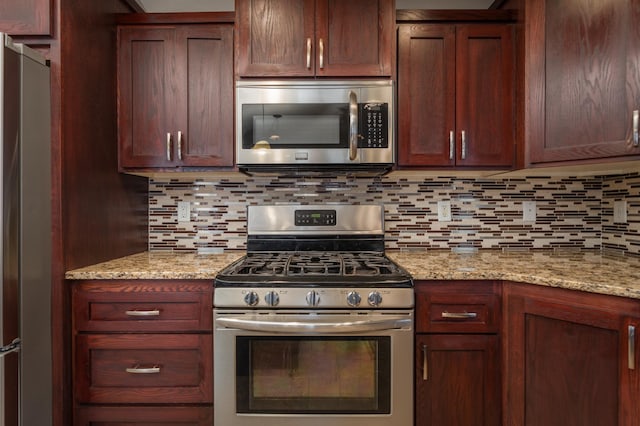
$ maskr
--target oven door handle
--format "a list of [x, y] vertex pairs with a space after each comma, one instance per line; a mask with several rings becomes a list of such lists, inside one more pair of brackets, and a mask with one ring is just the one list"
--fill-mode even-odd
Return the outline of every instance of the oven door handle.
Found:
[[350, 321], [342, 322], [319, 322], [279, 321], [250, 320], [238, 318], [220, 318], [216, 319], [216, 324], [225, 328], [236, 329], [250, 331], [280, 333], [313, 333], [336, 334], [352, 334], [356, 332], [362, 332], [379, 331], [408, 328], [412, 327], [412, 319], [404, 317], [398, 317], [379, 320]]

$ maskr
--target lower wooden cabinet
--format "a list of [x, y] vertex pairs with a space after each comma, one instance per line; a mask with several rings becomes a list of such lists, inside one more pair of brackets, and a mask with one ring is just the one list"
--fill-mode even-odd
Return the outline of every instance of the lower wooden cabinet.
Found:
[[74, 425], [129, 425], [133, 424], [154, 425], [212, 425], [213, 396], [212, 280], [179, 281], [161, 280], [103, 280], [73, 282], [72, 287]]
[[133, 425], [158, 426], [176, 425], [185, 426], [213, 426], [213, 409], [209, 407], [94, 407], [82, 406], [77, 409], [74, 421], [74, 425], [81, 426], [129, 426]]
[[640, 325], [640, 303], [636, 300], [529, 285], [507, 284], [505, 291], [505, 336], [506, 360], [504, 374], [506, 387], [505, 400], [506, 424], [522, 426], [592, 426], [613, 425], [626, 426], [637, 425], [640, 418], [640, 367], [638, 354], [640, 347], [633, 333]]
[[497, 426], [501, 424], [501, 390], [500, 335], [501, 321], [500, 282], [466, 281], [439, 282], [417, 281], [416, 286], [416, 374], [415, 378], [416, 406], [416, 426], [446, 425], [451, 426]]
[[424, 334], [416, 337], [416, 422], [417, 426], [443, 425], [452, 426], [472, 425], [485, 426], [501, 424], [500, 365], [500, 354], [499, 339], [497, 335], [434, 335]]

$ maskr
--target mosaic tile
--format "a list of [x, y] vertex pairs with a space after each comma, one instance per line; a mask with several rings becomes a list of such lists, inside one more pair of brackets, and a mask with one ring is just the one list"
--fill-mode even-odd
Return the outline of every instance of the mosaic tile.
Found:
[[[529, 250], [563, 248], [610, 251], [640, 257], [640, 174], [632, 174], [598, 177], [538, 177], [493, 179], [483, 178], [479, 179], [448, 177], [396, 177], [392, 175], [369, 179], [346, 177], [285, 179], [246, 177], [187, 179], [151, 179], [149, 185], [149, 250], [197, 251], [212, 248], [243, 250], [246, 246], [246, 205], [279, 204], [383, 203], [385, 208], [386, 245], [389, 250], [408, 250], [417, 248], [446, 249], [472, 247], [482, 249], [522, 249]], [[628, 221], [624, 224], [613, 223], [613, 202], [624, 198], [627, 202]], [[451, 201], [452, 222], [437, 222], [437, 203], [440, 199]], [[177, 201], [191, 202], [192, 222], [177, 223]], [[522, 201], [536, 201], [537, 220], [532, 223], [522, 221]]]

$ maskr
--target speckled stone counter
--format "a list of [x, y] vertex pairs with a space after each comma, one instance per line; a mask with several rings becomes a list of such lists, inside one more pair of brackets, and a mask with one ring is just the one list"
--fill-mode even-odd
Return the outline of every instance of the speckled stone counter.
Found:
[[[592, 252], [529, 252], [507, 253], [499, 251], [483, 251], [459, 254], [448, 251], [428, 251], [402, 252], [388, 251], [387, 255], [404, 268], [417, 280], [505, 280], [585, 291], [640, 299], [640, 258], [611, 257]], [[74, 280], [83, 279], [212, 279], [227, 265], [243, 256], [244, 252], [239, 251], [220, 254], [204, 254], [156, 252], [145, 252], [67, 272], [65, 278]]]
[[555, 287], [640, 299], [640, 259], [634, 258], [604, 256], [598, 253], [582, 252], [527, 252], [509, 253], [498, 251], [480, 251], [473, 253], [458, 254], [448, 251], [425, 251], [421, 252], [386, 252], [389, 257], [408, 271], [415, 280], [506, 280]]
[[158, 252], [144, 252], [69, 271], [65, 275], [66, 279], [80, 280], [107, 279], [214, 279], [220, 270], [245, 254], [243, 251], [227, 252], [220, 254], [205, 254]]

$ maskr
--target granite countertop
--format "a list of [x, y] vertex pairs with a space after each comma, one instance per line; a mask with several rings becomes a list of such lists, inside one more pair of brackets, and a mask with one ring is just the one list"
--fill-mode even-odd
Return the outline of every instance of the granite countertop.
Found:
[[[604, 256], [596, 252], [524, 252], [508, 253], [500, 251], [480, 251], [473, 253], [454, 253], [450, 251], [414, 251], [408, 252], [386, 251], [389, 257], [408, 271], [415, 280], [505, 280], [585, 291], [640, 299], [640, 258]], [[145, 252], [66, 272], [66, 278], [71, 280], [106, 279], [212, 279], [227, 265], [243, 256], [244, 252], [238, 251], [219, 254], [172, 253], [166, 252]]]
[[473, 253], [455, 253], [448, 251], [431, 251], [427, 252], [386, 252], [389, 257], [408, 271], [415, 280], [505, 280], [634, 298], [640, 299], [640, 258], [609, 256], [602, 255], [598, 252], [520, 252], [480, 251]]
[[75, 280], [112, 279], [209, 279], [213, 280], [219, 271], [244, 255], [243, 251], [216, 254], [175, 253], [169, 252], [144, 252], [65, 272], [65, 278]]

